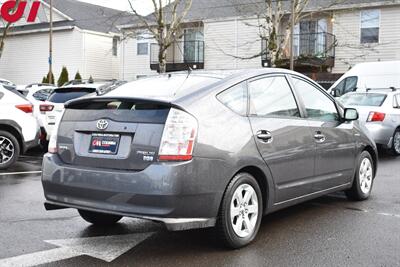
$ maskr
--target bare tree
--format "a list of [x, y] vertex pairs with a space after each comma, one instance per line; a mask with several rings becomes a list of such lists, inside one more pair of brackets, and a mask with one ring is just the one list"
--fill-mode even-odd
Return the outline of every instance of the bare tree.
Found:
[[[3, 27], [2, 32], [0, 38], [0, 60], [1, 58], [2, 57], [5, 45], [5, 40], [12, 25], [12, 23], [11, 22], [7, 22], [3, 21]], [[20, 0], [16, 0], [15, 5], [15, 6], [11, 12], [11, 13], [15, 12], [20, 2]]]
[[[249, 57], [239, 57], [242, 59], [250, 59], [265, 56], [270, 60], [271, 67], [276, 67], [278, 62], [283, 58], [285, 52], [287, 52], [290, 43], [291, 31], [291, 24], [290, 22], [294, 15], [294, 25], [298, 24], [303, 19], [322, 12], [334, 6], [345, 2], [345, 0], [333, 0], [324, 6], [316, 7], [311, 11], [306, 10], [311, 0], [266, 0], [262, 1], [258, 0], [247, 0], [245, 4], [240, 0], [231, 0], [236, 9], [239, 14], [247, 16], [251, 15], [256, 17], [256, 22], [247, 22], [246, 25], [252, 27], [257, 27], [259, 37], [258, 41], [264, 42], [263, 50], [258, 53]], [[291, 5], [294, 4], [294, 13], [291, 12]]]
[[261, 1], [257, 0], [247, 1], [245, 7], [240, 0], [232, 0], [236, 8], [239, 13], [248, 14], [257, 16], [257, 23], [246, 23], [247, 26], [257, 27], [259, 30], [259, 39], [264, 42], [265, 46], [263, 50], [259, 53], [248, 58], [249, 59], [259, 57], [265, 54], [269, 60], [270, 59], [272, 67], [276, 67], [276, 63], [282, 58], [284, 50], [289, 45], [291, 31], [290, 30], [290, 23], [283, 24], [283, 22], [289, 22], [292, 18], [293, 15], [295, 24], [299, 23], [304, 15], [304, 11], [310, 0], [294, 0], [294, 14], [291, 14], [290, 9], [290, 3], [286, 0], [269, 0]]
[[153, 5], [154, 11], [151, 15], [146, 17], [139, 14], [137, 10], [133, 6], [132, 1], [128, 0], [132, 11], [139, 20], [141, 24], [141, 28], [148, 31], [156, 41], [159, 47], [158, 57], [159, 67], [159, 73], [166, 73], [167, 57], [167, 50], [174, 42], [177, 38], [177, 34], [179, 33], [180, 27], [184, 19], [192, 6], [192, 0], [151, 0]]

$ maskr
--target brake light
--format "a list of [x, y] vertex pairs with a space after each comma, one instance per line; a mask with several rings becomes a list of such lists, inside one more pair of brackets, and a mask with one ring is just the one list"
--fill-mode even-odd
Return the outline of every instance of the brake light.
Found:
[[385, 113], [375, 112], [370, 112], [368, 117], [367, 122], [379, 122], [384, 121], [386, 115]]
[[15, 107], [20, 110], [26, 113], [33, 113], [33, 105], [29, 104], [26, 104], [22, 105], [16, 105]]
[[41, 112], [48, 112], [53, 111], [54, 107], [53, 105], [43, 104], [39, 106], [39, 108]]
[[183, 111], [172, 108], [168, 116], [165, 126], [160, 146], [159, 153], [159, 161], [188, 161], [192, 159], [194, 144], [197, 134], [198, 126], [197, 122], [195, 118], [189, 114]]

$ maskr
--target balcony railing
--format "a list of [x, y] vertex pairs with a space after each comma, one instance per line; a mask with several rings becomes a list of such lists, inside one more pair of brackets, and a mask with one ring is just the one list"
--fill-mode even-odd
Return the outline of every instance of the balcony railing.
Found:
[[[204, 41], [183, 41], [181, 42], [176, 42], [167, 49], [167, 72], [173, 71], [177, 71], [191, 69], [204, 69]], [[159, 48], [158, 44], [151, 44], [150, 51], [150, 69], [159, 71], [159, 63], [158, 58]]]
[[[320, 32], [316, 33], [310, 33], [294, 34], [294, 51], [295, 64], [298, 66], [302, 66], [321, 67], [319, 66], [333, 67], [334, 65], [335, 53], [336, 39], [335, 35], [325, 32]], [[281, 65], [285, 66], [290, 58], [290, 54], [289, 43], [288, 46], [283, 49], [283, 52]], [[262, 56], [263, 65], [269, 61], [265, 53], [263, 57]], [[263, 52], [265, 49], [266, 41], [262, 43]]]

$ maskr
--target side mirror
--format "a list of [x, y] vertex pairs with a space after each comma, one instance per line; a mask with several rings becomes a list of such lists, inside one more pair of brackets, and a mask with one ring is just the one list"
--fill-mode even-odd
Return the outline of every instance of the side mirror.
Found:
[[346, 108], [344, 112], [344, 120], [347, 121], [354, 121], [359, 119], [359, 115], [357, 110], [352, 108]]
[[333, 88], [330, 93], [333, 97], [338, 97], [338, 89], [334, 88]]

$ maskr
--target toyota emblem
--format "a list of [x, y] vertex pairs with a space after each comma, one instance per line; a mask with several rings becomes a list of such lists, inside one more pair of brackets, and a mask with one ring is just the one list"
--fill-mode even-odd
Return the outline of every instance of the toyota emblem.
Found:
[[107, 129], [109, 124], [107, 120], [101, 119], [103, 120], [99, 120], [97, 123], [97, 128], [100, 130], [105, 130]]

